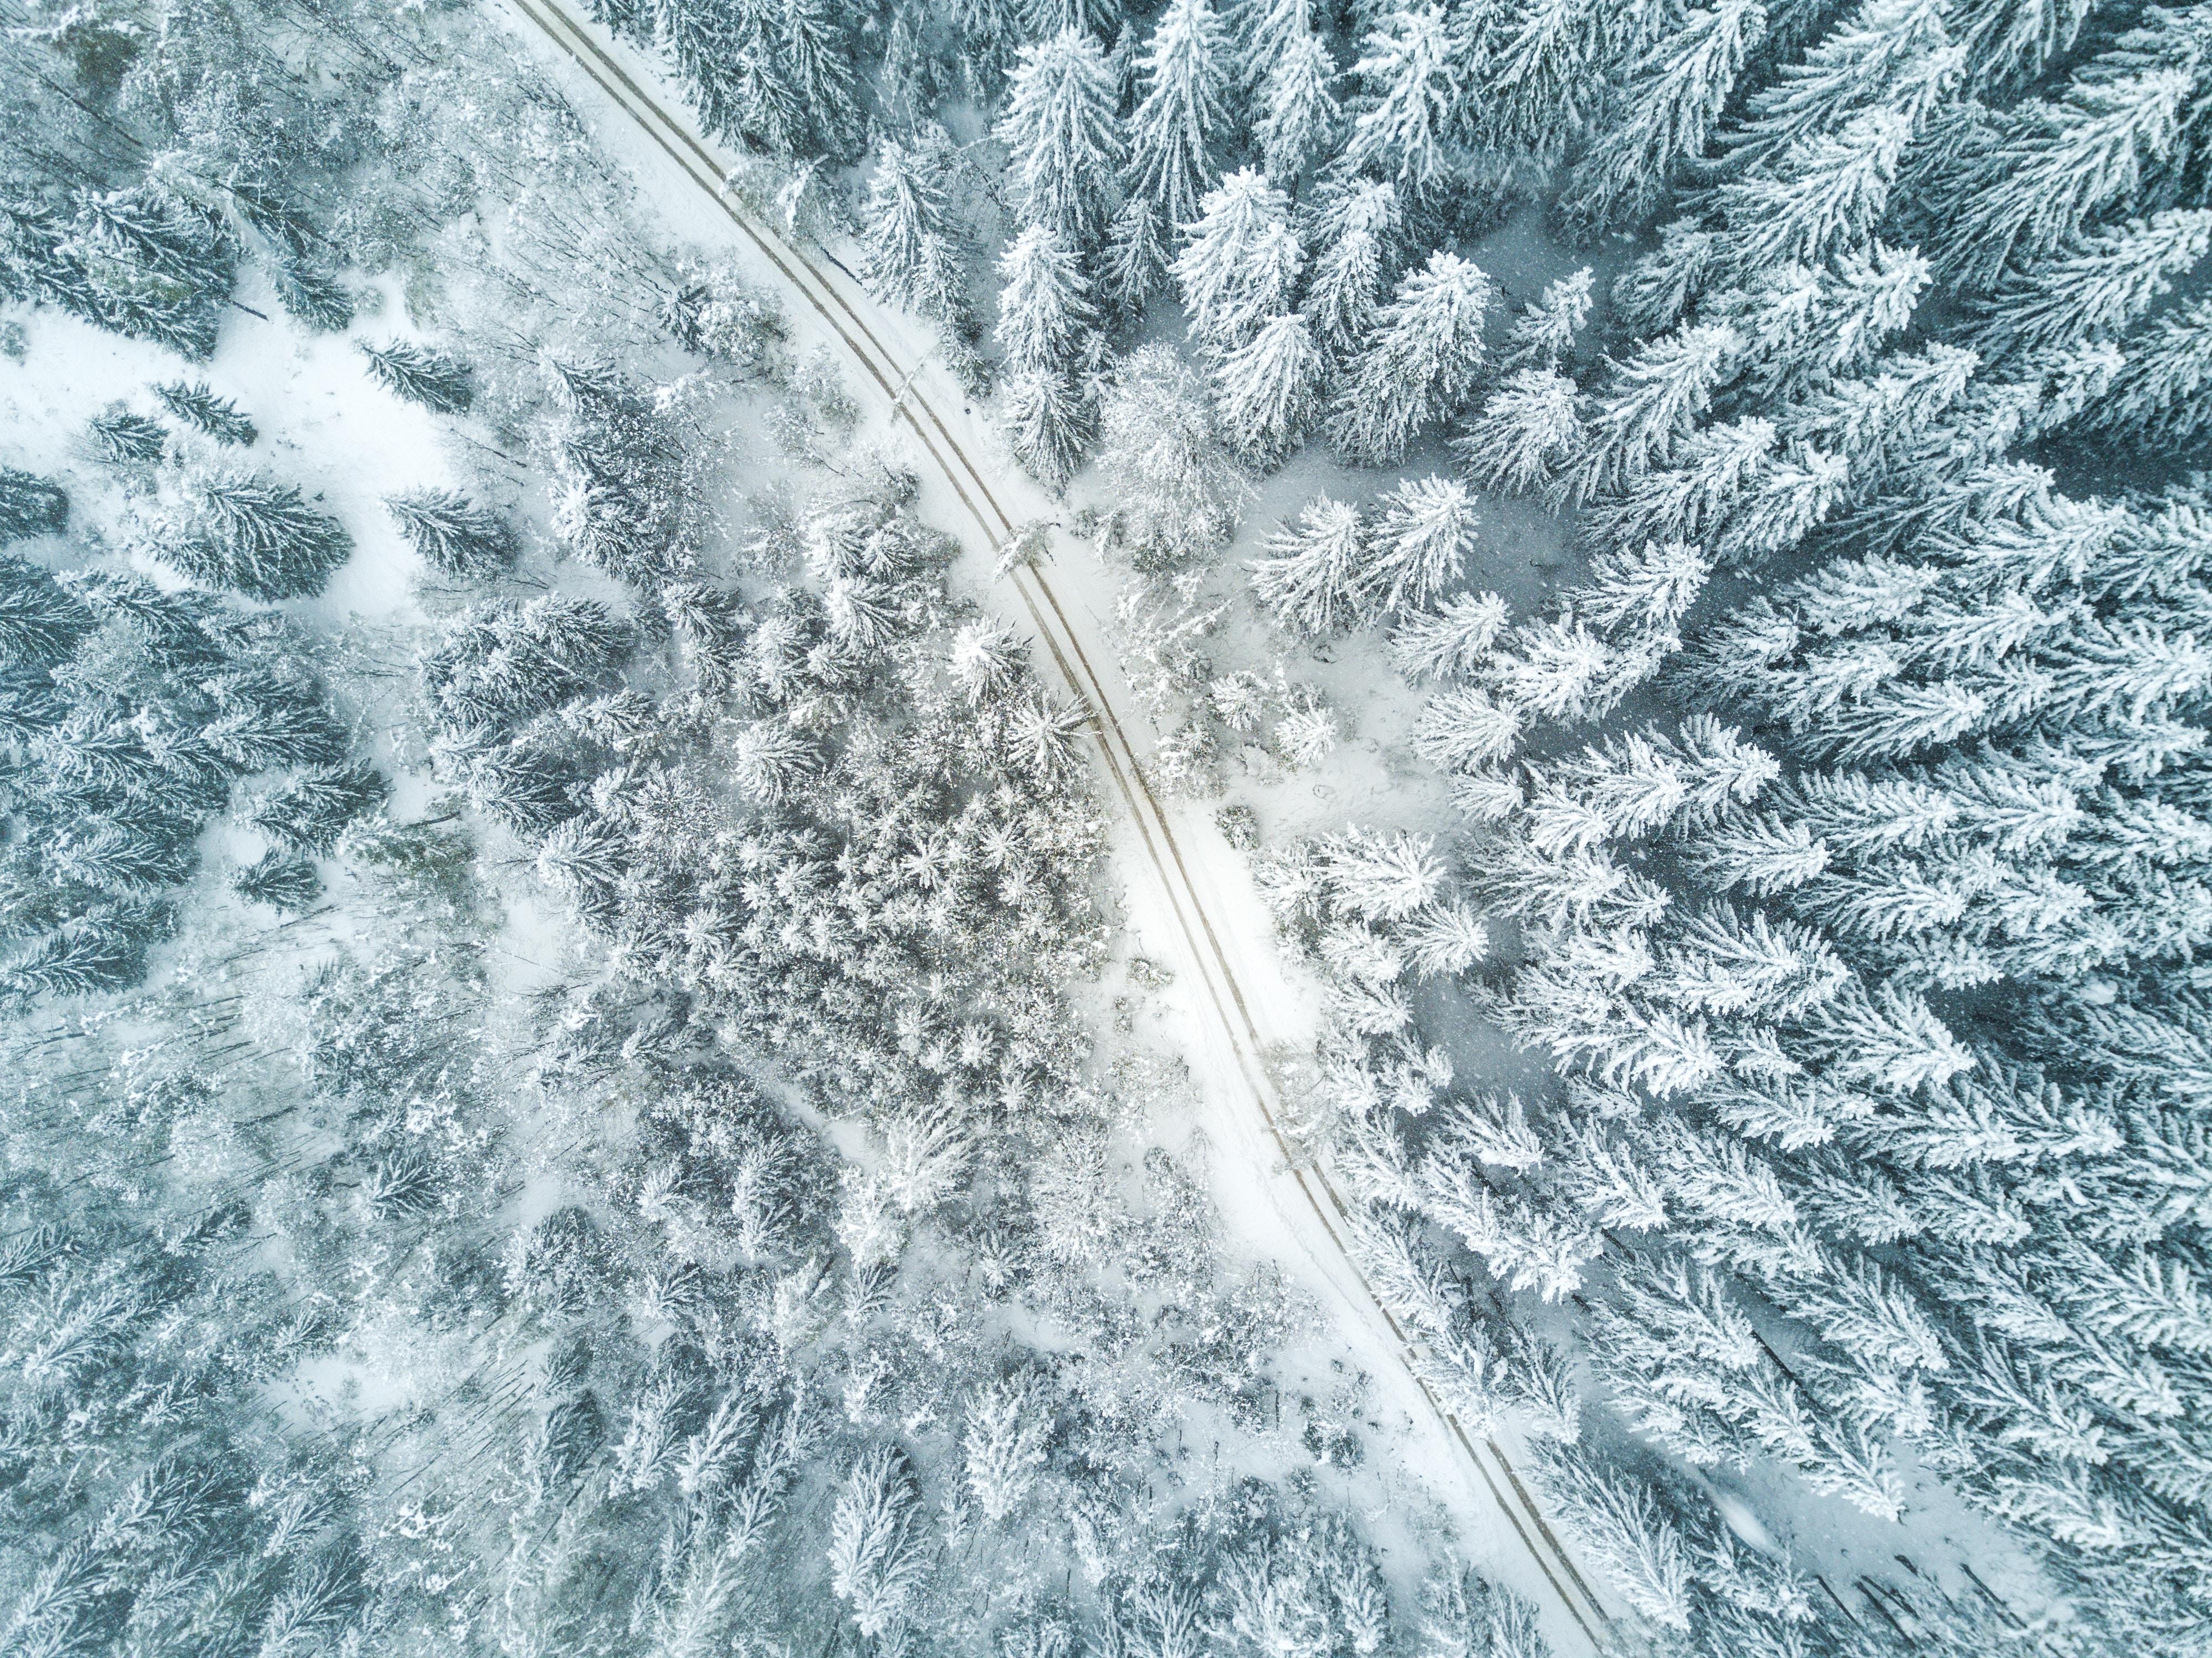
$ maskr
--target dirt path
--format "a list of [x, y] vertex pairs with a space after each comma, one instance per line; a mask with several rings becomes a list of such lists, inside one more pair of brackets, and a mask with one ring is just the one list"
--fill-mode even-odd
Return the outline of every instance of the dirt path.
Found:
[[[1124, 828], [1124, 855], [1146, 878], [1130, 896], [1140, 933], [1171, 944], [1195, 993], [1198, 1031], [1206, 1060], [1237, 1106], [1225, 1149], [1250, 1161], [1270, 1208], [1366, 1348], [1388, 1363], [1393, 1391], [1431, 1424], [1480, 1512], [1501, 1521], [1534, 1574], [1514, 1573], [1537, 1594], [1555, 1644], [1594, 1649], [1612, 1621], [1542, 1515], [1500, 1442], [1469, 1435], [1417, 1376], [1407, 1334], [1382, 1305], [1346, 1246], [1348, 1206], [1323, 1172], [1306, 1164], [1281, 1127], [1281, 1105], [1262, 1057], [1276, 1041], [1310, 1045], [1312, 1035], [1275, 963], [1267, 920], [1236, 856], [1209, 823], [1165, 809], [1144, 775], [1130, 732], [1145, 728], [1093, 613], [1040, 568], [1018, 568], [1006, 579], [1062, 687], [1087, 715]], [[904, 425], [991, 550], [1003, 545], [1026, 520], [1050, 517], [1053, 508], [1025, 479], [989, 479], [962, 393], [828, 252], [799, 249], [749, 213], [722, 188], [729, 168], [637, 56], [553, 0], [507, 0], [514, 15], [567, 58], [615, 113], [629, 120], [774, 271], [792, 304], [838, 342], [896, 422]]]

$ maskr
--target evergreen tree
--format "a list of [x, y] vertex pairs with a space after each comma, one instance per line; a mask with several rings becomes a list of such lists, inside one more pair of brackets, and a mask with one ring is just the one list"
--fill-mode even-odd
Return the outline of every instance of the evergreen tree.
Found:
[[230, 884], [238, 896], [250, 902], [265, 904], [289, 914], [305, 912], [324, 892], [321, 878], [312, 860], [296, 854], [271, 848], [253, 863], [235, 870]]
[[1781, 154], [1768, 168], [1737, 178], [1714, 192], [1714, 205], [1729, 228], [1719, 258], [1740, 277], [1788, 263], [1816, 267], [1840, 251], [1864, 247], [1885, 213], [1911, 126], [1905, 116], [1881, 108], [1858, 115], [1837, 132], [1809, 139]]
[[1017, 210], [1027, 223], [1043, 227], [1079, 251], [1097, 246], [1109, 217], [1115, 173], [1122, 158], [1122, 143], [1115, 118], [1115, 88], [1103, 49], [1089, 33], [1072, 28], [1023, 49], [1004, 113], [994, 131], [1008, 149]]
[[1994, 361], [2120, 337], [2172, 288], [2172, 277], [2194, 268], [2212, 245], [2212, 210], [2173, 209], [2085, 239], [2061, 257], [2006, 273], [1990, 296], [1974, 305], [1975, 322], [1966, 341]]
[[1481, 327], [1492, 290], [1489, 279], [1475, 264], [1439, 250], [1421, 270], [1410, 273], [1401, 281], [1368, 341], [1351, 364], [1330, 414], [1330, 436], [1349, 459], [1376, 465], [1397, 459], [1423, 427], [1455, 416], [1474, 384], [1482, 354]]
[[1267, 177], [1282, 185], [1294, 185], [1334, 148], [1341, 125], [1341, 112], [1333, 88], [1338, 76], [1322, 35], [1303, 28], [1291, 34], [1268, 59], [1269, 66], [1259, 91], [1259, 112], [1253, 132]]
[[1642, 218], [1656, 209], [1677, 167], [1701, 155], [1739, 76], [1765, 33], [1765, 11], [1757, 0], [1716, 0], [1716, 4], [1688, 13], [1680, 27], [1664, 33], [1622, 80], [1616, 111], [1577, 166], [1559, 210], [1567, 222], [1586, 234]]
[[1145, 345], [1121, 360], [1102, 401], [1100, 471], [1115, 501], [1115, 520], [1139, 568], [1170, 568], [1210, 555], [1231, 537], [1250, 494], [1250, 485], [1224, 452], [1211, 400], [1190, 368], [1167, 348]]
[[1000, 390], [1000, 425], [1017, 459], [1031, 474], [1054, 489], [1064, 485], [1079, 466], [1091, 441], [1093, 425], [1090, 404], [1069, 374], [1049, 367], [1021, 367], [1007, 376]]
[[422, 490], [386, 499], [384, 505], [419, 556], [433, 568], [448, 574], [480, 578], [494, 574], [513, 564], [519, 550], [514, 534], [503, 518], [453, 491]]
[[265, 600], [310, 596], [320, 592], [332, 570], [351, 556], [353, 541], [337, 520], [307, 506], [296, 486], [279, 484], [243, 474], [203, 471], [188, 474], [184, 482], [185, 510], [147, 550], [196, 580]]
[[0, 546], [18, 539], [60, 533], [66, 528], [70, 510], [69, 496], [60, 485], [27, 471], [0, 466]]
[[89, 433], [95, 451], [105, 459], [118, 465], [160, 460], [165, 450], [167, 433], [160, 422], [118, 404], [110, 406], [89, 423]]
[[373, 379], [397, 395], [441, 414], [466, 412], [474, 397], [469, 369], [450, 355], [399, 339], [380, 348], [359, 342], [356, 346], [368, 363]]
[[1217, 353], [1228, 353], [1246, 343], [1264, 319], [1287, 310], [1303, 265], [1304, 252], [1289, 223], [1289, 197], [1249, 168], [1234, 173], [1206, 197], [1174, 269], [1192, 333], [1202, 345]]
[[1140, 60], [1144, 96], [1130, 118], [1129, 182], [1131, 192], [1155, 204], [1166, 225], [1180, 228], [1196, 218], [1201, 197], [1217, 175], [1212, 155], [1226, 131], [1228, 118], [1224, 100], [1232, 64], [1224, 33], [1207, 0], [1168, 0]]
[[860, 217], [865, 276], [871, 290], [879, 297], [944, 322], [957, 317], [962, 309], [963, 282], [946, 195], [948, 137], [933, 124], [906, 140], [888, 137], [881, 141]]
[[1395, 613], [1425, 608], [1460, 572], [1473, 545], [1478, 521], [1464, 487], [1447, 479], [1431, 477], [1404, 482], [1383, 498], [1382, 511], [1368, 533], [1357, 589], [1364, 613]]
[[1067, 374], [1094, 318], [1074, 252], [1040, 224], [1024, 229], [1002, 256], [998, 269], [1005, 284], [1000, 292], [997, 337], [1014, 367]]
[[1444, 12], [1433, 4], [1419, 4], [1393, 11], [1364, 39], [1363, 55], [1352, 71], [1359, 88], [1344, 161], [1350, 169], [1393, 182], [1417, 199], [1436, 188], [1449, 173], [1452, 159], [1449, 142], [1461, 88], [1459, 73]]
[[1366, 537], [1360, 516], [1356, 507], [1323, 497], [1307, 503], [1296, 520], [1279, 528], [1267, 544], [1267, 556], [1248, 565], [1255, 597], [1285, 626], [1309, 635], [1323, 636], [1350, 624], [1357, 617]]
[[1656, 463], [1668, 459], [1697, 415], [1702, 412], [1744, 344], [1741, 337], [1725, 325], [1690, 327], [1644, 344], [1628, 361], [1617, 365], [1607, 391], [1595, 400], [1586, 422], [1588, 435], [1583, 454], [1565, 482], [1563, 492], [1581, 496], [1600, 490], [1618, 491]]
[[1301, 440], [1320, 415], [1323, 360], [1304, 316], [1286, 312], [1265, 319], [1247, 343], [1221, 357], [1214, 370], [1214, 387], [1223, 428], [1231, 444], [1249, 459], [1263, 465], [1279, 459]]
[[1838, 131], [1863, 112], [1881, 110], [1899, 117], [1915, 129], [1950, 89], [1966, 58], [1965, 49], [1950, 43], [1943, 7], [1929, 0], [1863, 0], [1799, 61], [1783, 64], [1771, 82], [1751, 93], [1742, 124], [1722, 137], [1733, 164], [1751, 170], [1773, 163], [1785, 152]]
[[204, 382], [180, 382], [158, 383], [154, 389], [158, 398], [173, 415], [218, 442], [228, 445], [251, 446], [258, 439], [258, 428], [232, 401], [217, 396]]
[[1510, 374], [1453, 446], [1473, 483], [1485, 491], [1523, 495], [1547, 483], [1582, 449], [1583, 440], [1579, 393], [1573, 382], [1555, 371], [1524, 368]]
[[1929, 239], [1938, 272], [1971, 293], [1990, 290], [2008, 265], [2030, 264], [2057, 254], [2098, 213], [2137, 191], [2148, 170], [2171, 154], [2193, 79], [2182, 69], [2154, 63], [2123, 74], [2076, 80], [2056, 100], [2027, 103], [1998, 118], [1969, 111], [1930, 148], [1929, 177], [1920, 184], [1918, 217], [1942, 233]]
[[1132, 321], [1139, 316], [1147, 300], [1162, 284], [1167, 270], [1168, 257], [1157, 210], [1144, 197], [1132, 196], [1124, 201], [1109, 228], [1100, 279], [1105, 296], [1117, 314]]
[[1594, 272], [1587, 266], [1547, 284], [1539, 300], [1526, 306], [1512, 325], [1498, 365], [1501, 374], [1528, 369], [1556, 370], [1587, 321], [1593, 304]]
[[1335, 358], [1346, 358], [1370, 335], [1379, 318], [1396, 264], [1401, 213], [1395, 187], [1389, 184], [1359, 180], [1328, 198], [1307, 237], [1315, 256], [1303, 310], [1312, 322], [1317, 340]]
[[2126, 360], [2106, 397], [2094, 402], [2082, 421], [2087, 426], [2148, 444], [2179, 446], [2195, 440], [2212, 424], [2212, 411], [2207, 411], [2204, 388], [2212, 383], [2212, 300], [2201, 299], [2159, 317], [2126, 344]]

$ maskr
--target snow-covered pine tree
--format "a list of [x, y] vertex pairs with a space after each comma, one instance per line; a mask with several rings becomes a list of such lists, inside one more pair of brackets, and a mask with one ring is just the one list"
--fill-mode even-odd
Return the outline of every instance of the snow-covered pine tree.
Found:
[[1407, 480], [1382, 498], [1382, 511], [1366, 534], [1355, 591], [1355, 602], [1364, 616], [1425, 609], [1460, 572], [1474, 543], [1478, 520], [1465, 488], [1453, 480], [1429, 477]]
[[173, 416], [219, 443], [247, 447], [258, 440], [258, 429], [254, 422], [230, 400], [216, 395], [205, 382], [159, 382], [154, 388], [156, 397]]
[[1285, 185], [1294, 185], [1334, 149], [1342, 124], [1342, 112], [1334, 89], [1338, 75], [1325, 40], [1318, 33], [1303, 27], [1290, 35], [1273, 58], [1258, 94], [1258, 112], [1253, 135], [1268, 178]]
[[1407, 274], [1347, 371], [1330, 413], [1330, 438], [1351, 459], [1377, 465], [1397, 459], [1424, 427], [1455, 417], [1474, 383], [1483, 354], [1482, 324], [1494, 289], [1480, 267], [1447, 251], [1437, 250], [1422, 270]]
[[1962, 338], [1992, 363], [2008, 365], [2028, 355], [2119, 338], [2172, 288], [2172, 279], [2194, 269], [2212, 246], [2212, 210], [2175, 208], [2087, 236], [2057, 257], [2008, 270], [1987, 298], [1974, 302], [1972, 324]]
[[467, 367], [447, 354], [405, 340], [396, 340], [380, 347], [357, 342], [357, 348], [368, 362], [372, 378], [395, 394], [439, 413], [465, 413], [473, 400], [472, 379]]
[[1262, 466], [1278, 460], [1302, 440], [1321, 415], [1324, 360], [1304, 316], [1291, 311], [1265, 319], [1244, 343], [1223, 355], [1214, 367], [1213, 383], [1222, 427], [1231, 444], [1247, 459]]
[[1047, 366], [1018, 367], [1006, 376], [1000, 389], [1000, 424], [1018, 460], [1034, 476], [1054, 489], [1063, 486], [1081, 464], [1094, 432], [1092, 404], [1069, 373]]
[[1336, 359], [1347, 358], [1370, 334], [1382, 311], [1397, 263], [1401, 213], [1395, 185], [1357, 179], [1325, 197], [1305, 236], [1314, 258], [1303, 310], [1313, 323], [1317, 341]]
[[1094, 318], [1075, 252], [1042, 224], [1024, 228], [1000, 257], [999, 272], [1004, 283], [1000, 295], [997, 337], [1011, 364], [1018, 369], [1048, 371], [1064, 376], [1070, 373]]
[[2125, 360], [2105, 397], [2094, 400], [2081, 421], [2084, 426], [2136, 443], [2176, 448], [2197, 440], [2212, 423], [2204, 391], [2212, 382], [2212, 299], [2200, 298], [2155, 318], [2124, 344]]
[[1208, 0], [1169, 0], [1155, 25], [1140, 62], [1144, 96], [1129, 118], [1129, 191], [1154, 203], [1165, 224], [1179, 228], [1196, 219], [1201, 197], [1217, 175], [1213, 155], [1230, 126], [1226, 100], [1233, 65], [1226, 35]]
[[1557, 210], [1565, 222], [1584, 235], [1645, 217], [1658, 206], [1679, 166], [1701, 155], [1746, 64], [1764, 36], [1766, 13], [1758, 0], [1715, 0], [1714, 4], [1687, 12], [1680, 27], [1662, 33], [1641, 58], [1623, 76], [1610, 112], [1576, 168]]
[[183, 510], [147, 548], [148, 552], [198, 581], [269, 601], [320, 592], [332, 571], [352, 554], [352, 540], [338, 520], [307, 505], [298, 488], [240, 473], [195, 469], [183, 479]]
[[1594, 301], [1594, 272], [1586, 266], [1547, 283], [1539, 299], [1526, 305], [1510, 329], [1498, 366], [1500, 374], [1510, 374], [1523, 369], [1555, 370], [1572, 348], [1589, 314]]
[[505, 519], [453, 491], [428, 489], [386, 498], [384, 505], [420, 557], [433, 568], [448, 574], [480, 578], [492, 575], [512, 564], [519, 550], [515, 535]]
[[1250, 338], [1263, 319], [1288, 311], [1304, 264], [1304, 251], [1290, 223], [1290, 198], [1259, 173], [1247, 167], [1231, 174], [1206, 197], [1173, 268], [1193, 336], [1203, 348], [1218, 354], [1236, 350]]
[[19, 469], [0, 466], [0, 545], [32, 537], [60, 533], [66, 528], [70, 513], [70, 500], [66, 490], [52, 481]]
[[1593, 399], [1584, 422], [1586, 436], [1583, 452], [1558, 486], [1560, 494], [1578, 498], [1600, 491], [1616, 492], [1657, 463], [1668, 459], [1732, 367], [1745, 343], [1735, 330], [1722, 324], [1689, 326], [1644, 344], [1626, 361], [1615, 364], [1605, 391]]
[[951, 222], [947, 195], [950, 140], [934, 123], [903, 138], [888, 136], [881, 140], [860, 216], [865, 275], [872, 293], [941, 323], [954, 320], [963, 310], [963, 297], [956, 230]]
[[118, 465], [159, 460], [164, 453], [167, 433], [157, 420], [135, 412], [118, 403], [109, 407], [90, 422], [88, 429], [94, 447], [102, 459]]
[[1324, 636], [1352, 623], [1358, 615], [1357, 594], [1365, 543], [1363, 524], [1357, 507], [1322, 496], [1304, 505], [1296, 520], [1285, 524], [1268, 539], [1266, 556], [1248, 565], [1255, 597], [1285, 626], [1311, 636]]
[[1473, 483], [1486, 492], [1525, 495], [1550, 482], [1583, 448], [1582, 396], [1573, 381], [1553, 369], [1522, 368], [1511, 373], [1492, 393], [1453, 446]]
[[1449, 144], [1462, 80], [1445, 13], [1435, 4], [1418, 3], [1392, 10], [1366, 35], [1352, 74], [1358, 89], [1352, 100], [1353, 119], [1343, 160], [1348, 170], [1392, 182], [1417, 199], [1438, 186], [1449, 174], [1454, 160]]
[[1744, 119], [1720, 137], [1733, 167], [1753, 170], [1777, 161], [1785, 151], [1839, 131], [1861, 112], [1879, 109], [1903, 117], [1915, 130], [1953, 88], [1966, 53], [1952, 42], [1946, 27], [1946, 9], [1934, 0], [1863, 0], [1798, 61], [1782, 64], [1771, 83], [1753, 90], [1747, 102]]
[[1907, 118], [1894, 111], [1876, 108], [1855, 117], [1838, 131], [1809, 138], [1779, 154], [1766, 167], [1739, 175], [1713, 192], [1712, 205], [1728, 229], [1715, 253], [1715, 276], [1725, 272], [1741, 281], [1774, 266], [1794, 263], [1816, 268], [1838, 252], [1865, 246], [1885, 213], [1911, 128]]
[[1085, 30], [1070, 28], [1022, 49], [1004, 114], [994, 131], [1008, 150], [1016, 210], [1027, 223], [1043, 227], [1078, 251], [1098, 246], [1113, 210], [1115, 180], [1125, 151], [1115, 114], [1116, 97], [1113, 76], [1098, 40]]

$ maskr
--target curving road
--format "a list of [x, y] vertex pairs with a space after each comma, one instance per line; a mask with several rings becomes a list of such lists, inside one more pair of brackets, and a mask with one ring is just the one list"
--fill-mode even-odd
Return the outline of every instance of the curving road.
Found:
[[[1221, 879], [1235, 858], [1210, 825], [1166, 811], [1146, 780], [1128, 732], [1144, 726], [1093, 616], [1037, 568], [1018, 568], [1006, 578], [1064, 689], [1084, 710], [1121, 811], [1123, 858], [1140, 878], [1130, 895], [1139, 933], [1170, 944], [1197, 987], [1200, 1045], [1238, 1114], [1223, 1127], [1232, 1151], [1243, 1150], [1280, 1227], [1371, 1351], [1397, 1361], [1391, 1390], [1431, 1425], [1473, 1507], [1462, 1512], [1490, 1533], [1498, 1567], [1540, 1605], [1554, 1644], [1596, 1649], [1612, 1620], [1540, 1511], [1503, 1444], [1468, 1432], [1418, 1376], [1407, 1335], [1378, 1299], [1346, 1245], [1349, 1206], [1323, 1172], [1304, 1163], [1281, 1124], [1281, 1105], [1263, 1058], [1272, 1042], [1303, 1034], [1248, 884]], [[792, 301], [844, 350], [981, 534], [987, 551], [1003, 546], [1023, 521], [1048, 516], [1051, 508], [1024, 480], [990, 481], [974, 457], [981, 445], [961, 393], [830, 255], [814, 258], [749, 213], [723, 187], [731, 169], [639, 56], [555, 0], [507, 0], [515, 16], [571, 63], [594, 99], [629, 124], [768, 264]]]

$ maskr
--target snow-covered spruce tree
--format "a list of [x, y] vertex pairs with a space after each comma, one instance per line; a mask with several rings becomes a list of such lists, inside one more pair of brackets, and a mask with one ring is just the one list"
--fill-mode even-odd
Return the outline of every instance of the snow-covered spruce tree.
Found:
[[1150, 36], [1139, 64], [1143, 94], [1129, 120], [1128, 184], [1130, 193], [1153, 205], [1165, 225], [1179, 228], [1197, 218], [1201, 197], [1218, 173], [1213, 153], [1224, 139], [1231, 121], [1226, 102], [1233, 68], [1229, 40], [1208, 0], [1169, 0]]
[[1563, 466], [1581, 452], [1583, 443], [1580, 393], [1574, 382], [1553, 369], [1522, 368], [1508, 374], [1452, 445], [1472, 481], [1481, 489], [1514, 495], [1528, 494], [1551, 482]]
[[1044, 227], [1079, 251], [1098, 246], [1112, 211], [1116, 173], [1124, 155], [1123, 140], [1115, 118], [1115, 90], [1107, 59], [1095, 36], [1072, 27], [1023, 49], [1005, 112], [994, 131], [1008, 149], [1018, 210], [1026, 222]]
[[157, 398], [172, 415], [219, 443], [242, 446], [253, 445], [258, 435], [255, 423], [230, 400], [216, 395], [206, 383], [179, 381], [157, 384], [154, 389]]
[[479, 578], [492, 575], [513, 564], [519, 550], [515, 533], [504, 518], [453, 491], [428, 489], [387, 498], [384, 506], [418, 556], [430, 567], [444, 574]]
[[320, 593], [333, 570], [351, 556], [353, 540], [338, 520], [307, 505], [298, 487], [241, 473], [195, 467], [181, 481], [179, 508], [148, 529], [145, 551], [198, 582], [270, 601]]
[[959, 234], [951, 222], [947, 193], [950, 138], [933, 123], [906, 137], [887, 137], [880, 140], [860, 216], [866, 279], [875, 295], [941, 323], [955, 320], [963, 309], [964, 295], [957, 250]]
[[1434, 4], [1415, 4], [1392, 10], [1364, 38], [1362, 55], [1352, 70], [1355, 83], [1352, 125], [1343, 157], [1348, 169], [1390, 181], [1416, 199], [1441, 186], [1451, 170], [1453, 156], [1451, 140], [1461, 89], [1460, 67], [1445, 11]]
[[1322, 497], [1307, 503], [1296, 519], [1279, 528], [1267, 544], [1267, 555], [1249, 566], [1255, 595], [1284, 625], [1310, 635], [1325, 635], [1352, 623], [1360, 613], [1358, 599], [1366, 536], [1358, 508]]
[[50, 304], [113, 332], [168, 347], [190, 361], [203, 361], [212, 353], [234, 279], [238, 248], [217, 214], [156, 184], [141, 183], [105, 191], [79, 189], [67, 216], [42, 202], [18, 197], [0, 210], [0, 263], [7, 291], [34, 303]]
[[33, 537], [60, 534], [67, 528], [70, 502], [67, 492], [58, 483], [33, 473], [14, 468], [0, 467], [0, 544]]
[[1479, 266], [1441, 249], [1420, 269], [1404, 276], [1357, 355], [1347, 366], [1329, 415], [1329, 438], [1348, 458], [1362, 464], [1380, 465], [1396, 460], [1424, 427], [1455, 417], [1472, 388], [1483, 355], [1482, 325], [1494, 289]]
[[1292, 311], [1266, 318], [1244, 343], [1223, 355], [1214, 367], [1213, 380], [1220, 422], [1229, 442], [1247, 459], [1263, 466], [1280, 459], [1302, 440], [1321, 416], [1324, 359], [1306, 317]]
[[1258, 89], [1254, 137], [1268, 178], [1282, 185], [1295, 185], [1319, 161], [1332, 154], [1342, 126], [1342, 112], [1334, 89], [1337, 76], [1327, 42], [1318, 32], [1303, 27], [1290, 33], [1268, 57], [1266, 75]]
[[160, 460], [166, 450], [167, 430], [154, 418], [137, 413], [119, 403], [110, 406], [89, 422], [88, 433], [94, 450], [103, 459], [118, 465]]
[[554, 530], [575, 556], [609, 574], [635, 582], [664, 580], [684, 572], [696, 555], [690, 544], [699, 501], [696, 438], [681, 404], [654, 398], [605, 364], [548, 359], [543, 367], [551, 406], [536, 436], [556, 482]]
[[998, 270], [1004, 284], [1000, 294], [997, 337], [1014, 368], [1068, 374], [1090, 334], [1093, 316], [1075, 252], [1041, 224], [1024, 228], [1001, 256]]
[[1301, 308], [1312, 322], [1318, 341], [1335, 359], [1347, 358], [1370, 335], [1387, 298], [1398, 263], [1401, 219], [1398, 193], [1392, 184], [1358, 180], [1324, 196], [1304, 234], [1311, 256], [1311, 270]]
[[1662, 31], [1642, 56], [1623, 73], [1592, 141], [1577, 164], [1558, 210], [1564, 222], [1585, 235], [1642, 218], [1657, 206], [1676, 167], [1701, 154], [1750, 54], [1756, 49], [1765, 29], [1766, 12], [1757, 0], [1715, 0], [1714, 5], [1688, 12], [1679, 28]]
[[1459, 574], [1474, 544], [1478, 521], [1464, 486], [1446, 478], [1407, 480], [1382, 499], [1381, 510], [1368, 531], [1356, 582], [1356, 603], [1364, 615], [1394, 614], [1426, 608]]
[[1215, 354], [1231, 352], [1249, 341], [1263, 319], [1288, 310], [1304, 263], [1304, 251], [1291, 225], [1289, 197], [1249, 167], [1231, 174], [1205, 197], [1173, 269], [1192, 335], [1202, 347]]
[[372, 378], [396, 395], [438, 413], [465, 413], [473, 403], [473, 381], [467, 366], [447, 354], [410, 341], [396, 340], [380, 347], [360, 342], [357, 347], [367, 361]]

